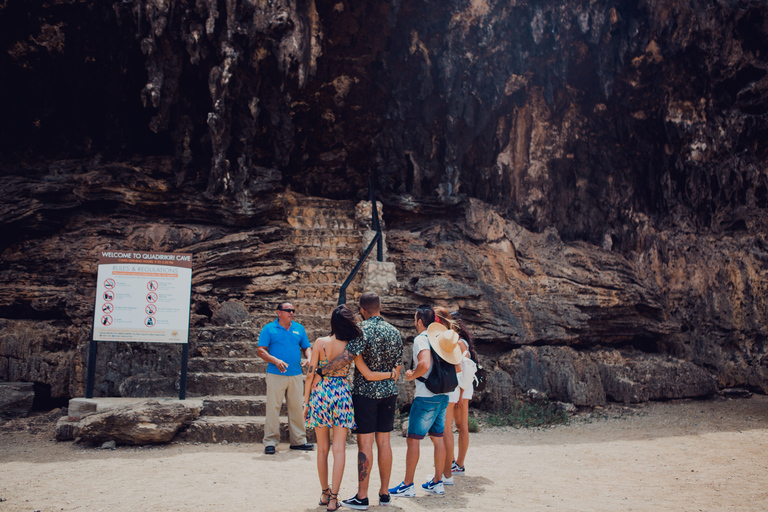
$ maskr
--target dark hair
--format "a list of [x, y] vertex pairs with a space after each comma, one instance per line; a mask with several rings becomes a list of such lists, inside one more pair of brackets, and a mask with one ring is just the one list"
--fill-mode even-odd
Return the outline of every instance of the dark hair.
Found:
[[276, 310], [281, 310], [281, 309], [284, 304], [288, 304], [291, 302], [289, 301], [283, 301], [279, 303], [278, 304]]
[[423, 325], [426, 327], [435, 321], [435, 315], [433, 310], [430, 305], [419, 305], [416, 310], [416, 319], [421, 320]]
[[355, 320], [355, 316], [351, 310], [344, 304], [338, 306], [333, 310], [330, 321], [331, 325], [331, 334], [336, 336], [339, 341], [350, 341], [363, 335]]
[[375, 312], [380, 310], [380, 299], [378, 295], [374, 292], [366, 292], [361, 295], [359, 302], [360, 307], [368, 312]]
[[459, 311], [455, 311], [450, 313], [452, 319], [454, 324], [454, 329], [459, 334], [460, 338], [464, 339], [467, 343], [470, 356], [473, 361], [478, 362], [477, 353], [475, 349], [474, 339], [469, 332], [465, 323]]

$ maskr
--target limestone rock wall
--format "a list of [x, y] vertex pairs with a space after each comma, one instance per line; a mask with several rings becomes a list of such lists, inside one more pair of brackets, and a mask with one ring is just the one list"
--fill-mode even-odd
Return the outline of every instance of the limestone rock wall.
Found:
[[[195, 253], [192, 326], [206, 326], [227, 300], [242, 300], [258, 326], [279, 296], [303, 303], [310, 328], [319, 333], [340, 281], [359, 253], [363, 228], [355, 219], [354, 205], [366, 198], [371, 174], [385, 212], [388, 262], [395, 267], [397, 282], [385, 279], [391, 321], [408, 331], [414, 305], [430, 301], [462, 309], [501, 385], [559, 381], [554, 378], [515, 380], [501, 360], [543, 361], [558, 357], [546, 347], [575, 349], [574, 361], [594, 361], [590, 350], [619, 351], [620, 361], [568, 379], [592, 390], [589, 401], [627, 397], [678, 396], [672, 385], [661, 395], [621, 369], [648, 365], [665, 376], [667, 364], [694, 365], [714, 377], [718, 387], [741, 386], [767, 391], [766, 308], [768, 178], [764, 140], [768, 130], [768, 7], [761, 1], [476, 0], [351, 2], [347, 0], [47, 2], [0, 2], [0, 187], [0, 379], [45, 382], [58, 397], [81, 393], [98, 249], [121, 247]], [[130, 375], [176, 375], [178, 352], [168, 347], [103, 345], [99, 392], [116, 395]], [[700, 391], [712, 389], [708, 380], [690, 372]], [[615, 391], [626, 378], [632, 391]]]

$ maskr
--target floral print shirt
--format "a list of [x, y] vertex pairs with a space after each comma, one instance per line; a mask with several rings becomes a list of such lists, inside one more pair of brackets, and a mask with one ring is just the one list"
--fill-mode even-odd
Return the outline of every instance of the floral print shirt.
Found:
[[[402, 364], [403, 352], [403, 343], [399, 331], [380, 316], [375, 316], [358, 324], [363, 332], [363, 336], [350, 341], [345, 348], [355, 355], [361, 355], [371, 371], [389, 372], [394, 368]], [[379, 381], [367, 381], [357, 369], [355, 369], [352, 394], [364, 396], [373, 399], [387, 398], [398, 394], [396, 383], [390, 379]]]

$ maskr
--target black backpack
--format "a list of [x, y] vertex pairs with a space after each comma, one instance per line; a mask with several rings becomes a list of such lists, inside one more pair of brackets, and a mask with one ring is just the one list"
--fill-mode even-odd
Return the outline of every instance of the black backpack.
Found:
[[446, 361], [437, 354], [430, 344], [431, 355], [432, 359], [432, 371], [426, 379], [423, 377], [417, 377], [417, 379], [423, 382], [428, 390], [435, 394], [442, 394], [451, 392], [458, 386], [458, 382], [456, 370], [454, 365]]

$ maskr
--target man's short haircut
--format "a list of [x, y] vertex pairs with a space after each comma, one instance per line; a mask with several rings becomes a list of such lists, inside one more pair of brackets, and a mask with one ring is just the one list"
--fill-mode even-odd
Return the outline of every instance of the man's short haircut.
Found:
[[426, 327], [435, 321], [435, 314], [433, 308], [429, 305], [419, 305], [416, 310], [416, 319], [421, 320], [423, 325]]
[[368, 312], [380, 311], [380, 299], [378, 295], [374, 292], [366, 292], [361, 295], [359, 302], [359, 306]]
[[281, 310], [284, 304], [288, 304], [291, 302], [289, 301], [283, 301], [279, 303], [278, 304], [276, 309], [278, 310]]

